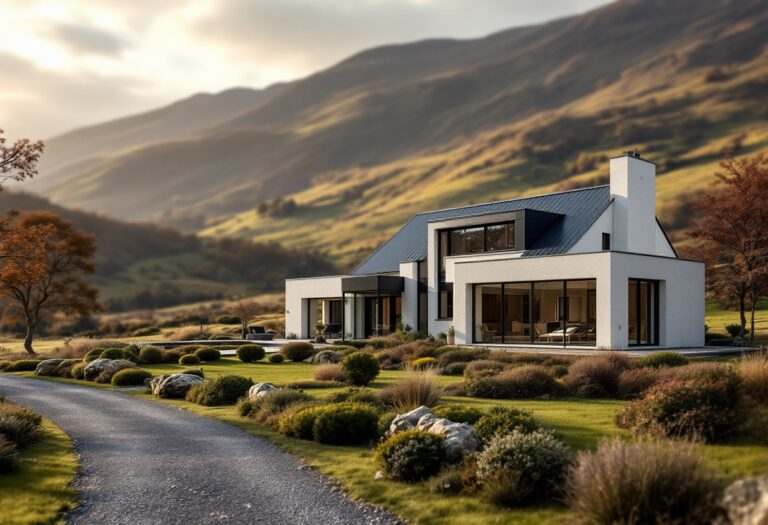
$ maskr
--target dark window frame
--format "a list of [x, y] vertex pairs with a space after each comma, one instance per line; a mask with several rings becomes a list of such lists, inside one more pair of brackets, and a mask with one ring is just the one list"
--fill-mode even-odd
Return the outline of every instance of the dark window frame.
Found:
[[[656, 280], [629, 277], [627, 283], [627, 291], [632, 282], [636, 284], [635, 303], [635, 307], [636, 317], [639, 317], [641, 300], [641, 283], [646, 283], [649, 297], [646, 298], [646, 311], [647, 321], [652, 325], [648, 335], [654, 338], [650, 341], [645, 343], [641, 342], [641, 333], [639, 325], [639, 319], [634, 320], [638, 325], [636, 328], [636, 335], [634, 343], [628, 339], [628, 345], [634, 347], [642, 347], [659, 346], [659, 325], [660, 303], [659, 291], [660, 289], [660, 281]], [[628, 295], [628, 305], [629, 306], [629, 292]], [[627, 326], [629, 327], [629, 318]], [[629, 307], [627, 312], [629, 313]]]
[[602, 234], [602, 250], [605, 251], [610, 251], [611, 249], [611, 237], [610, 233], [604, 232]]

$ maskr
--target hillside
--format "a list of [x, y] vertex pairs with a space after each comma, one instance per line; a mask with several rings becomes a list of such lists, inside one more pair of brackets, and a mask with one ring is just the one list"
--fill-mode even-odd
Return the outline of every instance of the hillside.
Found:
[[[97, 160], [87, 154], [71, 154], [72, 143], [87, 144], [86, 129], [48, 142], [52, 159], [66, 159], [67, 165], [47, 166], [35, 186], [56, 201], [129, 219], [150, 219], [212, 236], [231, 235], [327, 248], [346, 266], [352, 265], [415, 211], [590, 184], [606, 178], [605, 158], [635, 145], [660, 165], [659, 193], [661, 218], [678, 239], [689, 218], [688, 204], [708, 183], [722, 149], [735, 147], [743, 153], [767, 149], [768, 55], [766, 51], [768, 11], [763, 0], [624, 0], [579, 16], [530, 27], [513, 29], [475, 40], [434, 40], [367, 50], [310, 77], [260, 93], [217, 122], [200, 117], [199, 126], [98, 150]], [[299, 206], [294, 210], [275, 205], [273, 198], [290, 196]], [[198, 120], [191, 108], [188, 119]]]
[[100, 299], [114, 311], [137, 308], [153, 308], [211, 299], [242, 297], [257, 293], [282, 292], [286, 276], [326, 274], [336, 269], [324, 256], [312, 252], [284, 249], [274, 243], [260, 244], [234, 239], [218, 241], [204, 239], [148, 224], [132, 224], [85, 212], [71, 210], [55, 205], [44, 199], [27, 194], [2, 191], [0, 195], [0, 214], [12, 209], [26, 212], [39, 211], [53, 212], [72, 222], [77, 228], [95, 235], [97, 247], [95, 276], [91, 280], [100, 290]]

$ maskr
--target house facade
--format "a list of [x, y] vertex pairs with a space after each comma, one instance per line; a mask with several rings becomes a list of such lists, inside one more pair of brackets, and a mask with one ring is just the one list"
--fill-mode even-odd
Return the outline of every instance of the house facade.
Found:
[[679, 258], [655, 216], [656, 166], [633, 152], [610, 159], [610, 185], [417, 214], [349, 275], [286, 280], [286, 333], [302, 338], [314, 337], [316, 321], [322, 320], [330, 337], [358, 339], [387, 334], [404, 327], [434, 335], [454, 329], [457, 344], [624, 349], [635, 346], [666, 348], [704, 346], [704, 264]]

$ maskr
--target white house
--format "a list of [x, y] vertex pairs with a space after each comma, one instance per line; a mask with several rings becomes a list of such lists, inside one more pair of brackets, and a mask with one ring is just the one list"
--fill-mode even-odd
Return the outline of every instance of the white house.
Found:
[[456, 344], [471, 344], [608, 348], [623, 349], [637, 345], [652, 347], [695, 347], [704, 345], [704, 264], [679, 258], [655, 216], [655, 165], [634, 152], [610, 159], [610, 185], [417, 214], [349, 275], [286, 280], [286, 333], [305, 339], [313, 336], [315, 323], [319, 318], [336, 337], [360, 339], [392, 332], [399, 326], [435, 335], [454, 327]]

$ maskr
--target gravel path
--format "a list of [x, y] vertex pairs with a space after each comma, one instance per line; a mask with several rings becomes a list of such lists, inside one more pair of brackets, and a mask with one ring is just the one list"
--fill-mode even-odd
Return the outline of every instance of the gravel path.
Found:
[[396, 518], [372, 506], [349, 500], [328, 480], [264, 439], [252, 436], [230, 425], [152, 401], [131, 398], [114, 391], [6, 375], [0, 377], [0, 391], [14, 402], [27, 406], [57, 423], [73, 440], [81, 461], [81, 472], [75, 484], [81, 495], [81, 505], [67, 516], [67, 522], [75, 524], [146, 524], [259, 523], [267, 525], [294, 524], [386, 524], [399, 522]]

